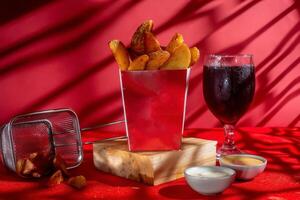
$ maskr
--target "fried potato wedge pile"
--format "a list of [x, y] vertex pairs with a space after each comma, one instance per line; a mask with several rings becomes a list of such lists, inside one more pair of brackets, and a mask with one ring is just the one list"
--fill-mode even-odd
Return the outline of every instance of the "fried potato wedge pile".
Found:
[[137, 29], [133, 35], [131, 39], [130, 47], [128, 49], [120, 40], [112, 40], [109, 42], [109, 46], [116, 61], [120, 69], [123, 71], [129, 70], [129, 71], [152, 70], [171, 70], [186, 69], [196, 64], [199, 59], [200, 55], [200, 50], [196, 47], [190, 47], [185, 43], [182, 35], [176, 32], [166, 47], [161, 46], [161, 44], [152, 31], [154, 25], [152, 20], [147, 20], [140, 25]]

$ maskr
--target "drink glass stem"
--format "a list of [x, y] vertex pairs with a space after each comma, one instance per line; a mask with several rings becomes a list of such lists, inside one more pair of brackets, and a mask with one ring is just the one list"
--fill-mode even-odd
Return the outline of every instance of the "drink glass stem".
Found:
[[224, 142], [220, 149], [218, 149], [217, 154], [217, 159], [219, 159], [222, 155], [237, 154], [242, 153], [236, 146], [235, 144], [234, 137], [235, 126], [234, 125], [226, 124], [224, 125], [224, 129], [225, 137]]
[[224, 126], [225, 138], [223, 146], [223, 148], [230, 150], [231, 149], [235, 149], [236, 147], [235, 148], [234, 135], [234, 129], [235, 129], [234, 125], [225, 124]]

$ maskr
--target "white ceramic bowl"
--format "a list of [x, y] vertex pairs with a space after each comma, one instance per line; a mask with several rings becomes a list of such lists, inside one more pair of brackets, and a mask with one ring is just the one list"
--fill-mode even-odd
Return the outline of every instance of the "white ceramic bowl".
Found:
[[184, 175], [187, 182], [192, 189], [204, 195], [212, 195], [217, 194], [222, 192], [231, 185], [231, 184], [234, 180], [236, 175], [235, 171], [229, 168], [216, 166], [197, 166], [188, 168], [184, 171]]
[[[266, 167], [267, 163], [267, 161], [264, 157], [248, 154], [233, 154], [231, 155], [222, 156], [219, 160], [219, 162], [221, 166], [230, 168], [236, 171], [236, 177], [237, 179], [246, 180], [250, 180], [252, 179], [259, 174], [263, 172]], [[253, 166], [248, 165], [244, 165], [234, 164], [224, 161], [226, 160], [226, 157], [237, 157], [237, 156], [254, 158], [259, 160], [262, 161], [261, 163]]]

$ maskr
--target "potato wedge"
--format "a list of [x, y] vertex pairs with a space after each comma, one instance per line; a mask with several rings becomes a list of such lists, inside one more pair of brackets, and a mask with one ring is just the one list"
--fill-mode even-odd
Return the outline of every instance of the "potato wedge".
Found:
[[144, 70], [149, 59], [149, 56], [145, 54], [143, 55], [142, 55], [138, 57], [131, 62], [129, 68], [127, 69], [133, 71], [138, 70]]
[[118, 40], [113, 40], [109, 42], [109, 46], [115, 58], [115, 59], [119, 66], [122, 71], [127, 70], [128, 66], [129, 68], [130, 60], [129, 55], [126, 48], [122, 42]]
[[77, 176], [69, 178], [68, 183], [68, 184], [76, 189], [80, 189], [84, 188], [87, 184], [86, 178], [84, 176], [80, 175], [81, 176]]
[[25, 159], [25, 162], [24, 167], [22, 173], [24, 175], [30, 175], [37, 169], [33, 162], [31, 160], [27, 159]]
[[155, 70], [160, 68], [160, 66], [161, 66], [169, 59], [170, 55], [171, 54], [167, 51], [159, 50], [154, 52], [153, 52], [149, 54], [149, 60], [146, 66], [146, 69], [149, 70]]
[[198, 48], [196, 47], [192, 47], [191, 49], [190, 47], [191, 59], [190, 66], [193, 66], [198, 60], [200, 56], [200, 52]]
[[148, 54], [149, 53], [161, 50], [160, 44], [159, 42], [152, 32], [145, 32], [144, 37], [145, 52]]
[[26, 160], [24, 159], [19, 159], [17, 162], [16, 166], [16, 170], [17, 174], [22, 175], [24, 169], [25, 163]]
[[185, 69], [189, 67], [191, 59], [191, 55], [189, 47], [184, 43], [180, 45], [180, 46], [176, 48], [174, 52], [167, 61], [161, 68], [162, 69]]
[[184, 40], [182, 35], [178, 33], [176, 33], [172, 38], [168, 45], [167, 46], [165, 50], [166, 50], [172, 54], [173, 52], [174, 54], [175, 49], [182, 45], [184, 41]]
[[131, 49], [129, 48], [127, 49], [129, 54], [130, 58], [131, 61], [137, 58], [139, 55], [138, 55]]
[[145, 53], [144, 40], [144, 33], [147, 32], [151, 32], [153, 27], [153, 21], [151, 20], [147, 20], [139, 26], [133, 35], [131, 41], [131, 49], [136, 53], [139, 55], [141, 55]]
[[62, 175], [69, 176], [70, 176], [70, 174], [68, 170], [67, 169], [66, 164], [62, 157], [58, 154], [56, 154], [55, 158], [53, 160], [53, 164], [56, 169], [61, 171], [64, 174]]
[[60, 170], [57, 170], [56, 172], [52, 174], [48, 181], [48, 186], [54, 186], [62, 183], [64, 180], [62, 173]]

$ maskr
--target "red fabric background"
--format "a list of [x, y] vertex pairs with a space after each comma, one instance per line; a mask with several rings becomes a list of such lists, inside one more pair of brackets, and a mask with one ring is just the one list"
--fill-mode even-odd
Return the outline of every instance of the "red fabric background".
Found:
[[[24, 180], [0, 166], [0, 199], [22, 199], [70, 199], [74, 200], [79, 199], [162, 199], [210, 199], [245, 200], [249, 199], [254, 200], [293, 200], [300, 199], [300, 161], [299, 157], [300, 151], [299, 147], [300, 139], [300, 128], [245, 128], [239, 129], [239, 133], [237, 136], [238, 146], [248, 153], [253, 153], [267, 158], [268, 162], [266, 170], [252, 181], [244, 182], [234, 182], [232, 186], [226, 190], [220, 195], [210, 197], [206, 197], [199, 194], [190, 189], [183, 178], [157, 186], [149, 186], [122, 178], [104, 173], [96, 170], [93, 165], [92, 154], [92, 145], [85, 145], [85, 156], [84, 161], [81, 166], [71, 172], [75, 174], [82, 174], [87, 177], [88, 182], [87, 187], [80, 191], [75, 190], [64, 184], [58, 185], [52, 188], [46, 187], [46, 179], [39, 182]], [[222, 141], [223, 129], [190, 129], [185, 132], [185, 135]], [[102, 130], [83, 133], [84, 141], [93, 141], [96, 139], [117, 136], [125, 133], [110, 132]]]
[[[183, 34], [187, 43], [191, 46], [198, 46], [202, 54], [211, 52], [224, 53], [252, 53], [255, 57], [257, 80], [256, 96], [250, 111], [240, 121], [240, 126], [299, 126], [300, 112], [300, 82], [299, 47], [300, 11], [299, 0], [283, 0], [277, 1], [271, 0], [257, 1], [223, 0], [210, 1], [202, 0], [188, 1], [182, 0], [132, 1], [76, 0], [53, 1], [45, 0], [30, 0], [24, 1], [12, 0], [1, 2], [0, 11], [1, 15], [0, 20], [0, 124], [8, 121], [12, 116], [22, 113], [45, 109], [67, 107], [74, 109], [79, 115], [82, 127], [86, 127], [114, 120], [123, 119], [118, 74], [116, 65], [107, 46], [109, 40], [117, 38], [128, 44], [131, 36], [137, 26], [146, 19], [153, 19], [155, 23], [155, 31], [162, 44], [166, 44], [175, 32], [179, 32]], [[214, 127], [220, 124], [207, 109], [202, 96], [202, 58], [200, 63], [195, 66], [192, 73], [187, 110], [187, 127]]]

